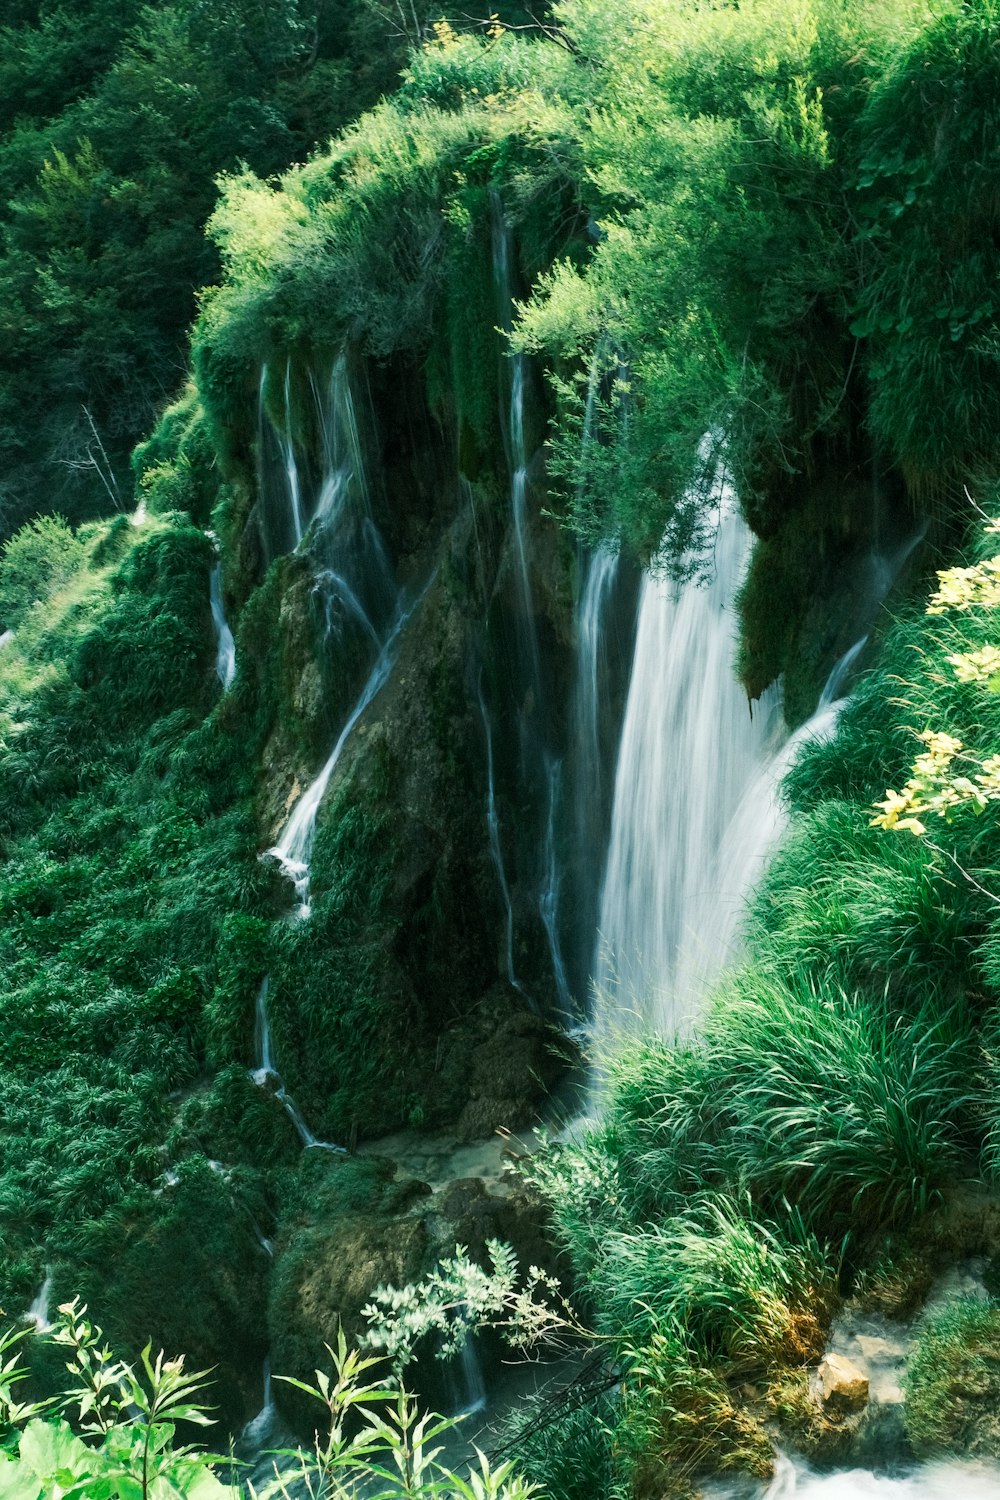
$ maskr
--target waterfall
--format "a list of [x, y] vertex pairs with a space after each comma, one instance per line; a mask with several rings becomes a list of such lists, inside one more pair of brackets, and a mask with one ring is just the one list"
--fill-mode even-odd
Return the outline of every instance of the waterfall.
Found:
[[605, 633], [605, 615], [618, 573], [619, 555], [603, 544], [587, 560], [585, 581], [580, 594], [577, 610], [577, 676], [574, 700], [574, 717], [578, 766], [576, 792], [576, 816], [582, 844], [586, 839], [595, 802], [600, 800], [602, 777], [599, 713], [599, 676]]
[[216, 659], [216, 672], [224, 691], [228, 691], [235, 675], [236, 667], [235, 645], [233, 637], [225, 616], [222, 594], [221, 571], [221, 564], [217, 563], [211, 570], [210, 579], [210, 603], [217, 644]]
[[476, 1351], [474, 1334], [469, 1333], [459, 1352], [447, 1365], [448, 1384], [452, 1413], [454, 1417], [469, 1416], [483, 1411], [487, 1403], [485, 1384], [481, 1365]]
[[45, 1333], [50, 1329], [49, 1308], [51, 1297], [53, 1278], [52, 1267], [46, 1266], [43, 1281], [25, 1316], [26, 1321], [33, 1325], [38, 1333]]
[[352, 487], [360, 492], [364, 508], [369, 509], [367, 480], [356, 410], [349, 374], [346, 354], [342, 352], [334, 363], [325, 401], [321, 396], [315, 381], [311, 382], [319, 416], [324, 454], [324, 475], [316, 508], [316, 521], [336, 524], [342, 505]]
[[[539, 823], [531, 878], [560, 1006], [567, 1013], [571, 1008], [571, 991], [559, 933], [559, 897], [562, 878], [557, 840], [562, 760], [553, 753], [550, 705], [544, 684], [535, 603], [531, 578], [531, 535], [529, 523], [529, 455], [526, 411], [530, 382], [529, 364], [523, 353], [503, 358], [501, 388], [508, 393], [502, 419], [510, 478], [510, 529], [516, 628], [512, 667], [515, 674], [521, 779], [533, 800], [545, 795], [544, 821]], [[511, 237], [499, 195], [492, 196], [492, 254], [495, 289], [502, 331], [509, 333], [513, 322], [515, 290]], [[513, 914], [509, 886], [502, 862], [494, 792], [492, 728], [480, 690], [480, 706], [486, 731], [488, 764], [488, 817], [491, 849], [503, 896], [507, 920], [508, 978], [515, 984], [513, 963]]]
[[[540, 658], [530, 574], [530, 542], [527, 511], [528, 493], [528, 458], [525, 417], [528, 364], [523, 353], [502, 360], [502, 375], [509, 371], [509, 397], [503, 425], [511, 478], [510, 503], [514, 555], [524, 644], [532, 694], [531, 709], [537, 714], [540, 707]], [[511, 260], [511, 237], [499, 195], [493, 194], [491, 223], [493, 267], [502, 332], [509, 333], [512, 328], [515, 290]]]
[[352, 619], [361, 626], [364, 632], [378, 650], [381, 644], [377, 631], [356, 593], [343, 575], [331, 568], [324, 568], [317, 573], [313, 590], [321, 597], [324, 614], [324, 633], [327, 641], [341, 634], [345, 619]]
[[485, 734], [487, 757], [487, 823], [491, 856], [496, 872], [505, 912], [505, 951], [508, 982], [516, 989], [521, 989], [515, 975], [513, 952], [513, 913], [510, 890], [505, 871], [501, 845], [498, 813], [496, 808], [492, 727], [482, 690], [482, 683], [480, 678], [478, 698]]
[[[600, 905], [598, 948], [594, 968], [598, 997], [594, 1031], [605, 1042], [615, 1031], [639, 1026], [667, 1035], [683, 1033], [695, 1019], [700, 1001], [725, 964], [738, 956], [739, 930], [749, 896], [786, 824], [779, 786], [803, 744], [833, 734], [851, 672], [868, 639], [864, 634], [833, 666], [813, 716], [789, 738], [781, 725], [779, 688], [771, 688], [751, 714], [732, 668], [737, 633], [733, 601], [749, 555], [751, 536], [723, 479], [713, 575], [707, 588], [690, 583], [678, 591], [647, 575], [642, 585], [637, 638], [615, 781], [611, 834]], [[861, 567], [873, 580], [863, 591], [858, 616], [866, 627], [920, 536], [888, 555], [870, 554]]]
[[269, 1438], [277, 1422], [277, 1409], [273, 1396], [271, 1371], [269, 1358], [265, 1358], [263, 1368], [263, 1398], [262, 1407], [243, 1429], [238, 1440], [241, 1448], [252, 1452], [260, 1448]]
[[739, 939], [748, 897], [763, 876], [771, 856], [787, 826], [787, 813], [779, 791], [784, 778], [804, 744], [831, 738], [846, 700], [842, 695], [853, 666], [868, 640], [865, 635], [838, 660], [828, 677], [815, 712], [762, 763], [747, 786], [721, 842], [712, 879], [682, 941], [678, 957], [677, 983], [680, 993], [695, 996], [705, 993], [724, 965], [739, 958]]
[[376, 659], [374, 666], [322, 769], [297, 802], [277, 844], [265, 852], [265, 857], [273, 857], [293, 884], [299, 904], [298, 913], [303, 920], [310, 915], [310, 862], [318, 812], [330, 780], [352, 731], [360, 718], [387, 680], [393, 667], [400, 633], [413, 612], [414, 605], [408, 611], [400, 612]]
[[[723, 479], [712, 577], [705, 587], [692, 582], [677, 590], [664, 580], [646, 575], [641, 589], [636, 642], [615, 780], [610, 841], [601, 898], [595, 977], [599, 995], [596, 1030], [620, 1028], [630, 1013], [644, 1028], [670, 1034], [690, 1023], [696, 997], [680, 991], [678, 965], [683, 942], [701, 916], [713, 889], [718, 851], [744, 792], [780, 735], [778, 694], [772, 691], [753, 715], [732, 670], [737, 624], [733, 603], [748, 557], [752, 538]], [[608, 1015], [613, 991], [618, 1014]]]
[[[780, 1455], [776, 1464], [774, 1478], [766, 1487], [755, 1490], [761, 1500], [957, 1500], [995, 1500], [1000, 1491], [1000, 1466], [990, 1462], [944, 1460], [925, 1464], [903, 1473], [877, 1473], [864, 1469], [816, 1473], [802, 1462]], [[706, 1500], [750, 1500], [747, 1487], [723, 1481], [705, 1486]]]
[[546, 756], [547, 809], [544, 872], [544, 882], [539, 898], [539, 911], [547, 938], [559, 1003], [565, 1014], [571, 1010], [571, 995], [561, 948], [558, 927], [558, 907], [560, 876], [556, 855], [555, 828], [556, 809], [558, 805], [562, 763]]
[[284, 426], [279, 439], [285, 470], [289, 513], [295, 549], [300, 545], [304, 532], [301, 487], [293, 439], [291, 388], [291, 359], [286, 364], [283, 388], [284, 406]]
[[258, 1085], [266, 1083], [269, 1078], [277, 1076], [273, 1062], [267, 1001], [271, 977], [265, 975], [258, 989], [255, 1012], [255, 1038], [257, 1065], [251, 1076]]
[[296, 550], [302, 542], [307, 523], [303, 482], [300, 475], [293, 434], [292, 387], [292, 366], [288, 359], [281, 391], [282, 413], [280, 426], [271, 420], [268, 403], [272, 382], [271, 368], [266, 362], [262, 365], [258, 391], [257, 436], [257, 470], [258, 488], [264, 508], [262, 523], [266, 549], [270, 557]]
[[[284, 1108], [296, 1130], [305, 1149], [321, 1149], [340, 1154], [346, 1154], [346, 1148], [320, 1139], [311, 1131], [294, 1099], [289, 1095], [274, 1064], [272, 1052], [269, 1017], [267, 1004], [271, 978], [265, 975], [258, 989], [255, 1012], [256, 1066], [249, 1071], [252, 1081], [260, 1087], [270, 1087], [272, 1083], [277, 1084], [275, 1095]], [[267, 1244], [262, 1240], [265, 1249], [271, 1253]]]

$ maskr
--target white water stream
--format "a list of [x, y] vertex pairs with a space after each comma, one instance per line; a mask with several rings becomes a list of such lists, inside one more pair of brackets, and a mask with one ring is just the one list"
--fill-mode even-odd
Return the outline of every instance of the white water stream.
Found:
[[814, 714], [762, 762], [747, 786], [723, 836], [715, 861], [710, 887], [696, 909], [679, 949], [676, 981], [680, 994], [697, 998], [704, 995], [724, 965], [739, 959], [740, 931], [749, 896], [762, 877], [787, 824], [787, 811], [780, 794], [781, 784], [804, 744], [831, 738], [846, 700], [842, 695], [852, 667], [868, 641], [865, 635], [840, 658], [829, 675]]
[[50, 1327], [50, 1304], [53, 1280], [53, 1273], [51, 1267], [46, 1266], [43, 1281], [25, 1316], [27, 1321], [33, 1325], [38, 1333], [46, 1333]]
[[491, 857], [496, 873], [505, 913], [505, 951], [507, 980], [514, 989], [521, 989], [515, 975], [513, 951], [513, 912], [510, 890], [503, 859], [498, 813], [496, 805], [492, 725], [486, 705], [480, 680], [478, 691], [478, 701], [484, 728], [487, 758], [487, 825]]
[[578, 762], [576, 796], [576, 817], [580, 835], [583, 839], [591, 826], [593, 808], [601, 793], [602, 771], [600, 744], [599, 685], [601, 658], [606, 639], [606, 613], [618, 572], [619, 554], [602, 545], [587, 559], [585, 579], [577, 605], [577, 676], [574, 698], [574, 721]]
[[711, 579], [704, 587], [692, 582], [679, 589], [648, 575], [642, 584], [634, 659], [616, 772], [611, 834], [601, 898], [595, 977], [597, 992], [596, 1036], [631, 1025], [665, 1035], [682, 1030], [692, 1021], [698, 997], [681, 989], [684, 946], [695, 932], [704, 943], [716, 946], [704, 924], [719, 885], [719, 856], [727, 830], [747, 789], [783, 739], [778, 692], [772, 690], [753, 713], [734, 674], [737, 621], [733, 602], [747, 562], [752, 539], [728, 486], [723, 483]]
[[547, 792], [547, 811], [544, 853], [544, 879], [538, 902], [539, 912], [547, 938], [559, 1004], [564, 1015], [568, 1015], [572, 1004], [568, 979], [560, 941], [558, 921], [561, 876], [556, 852], [555, 821], [559, 803], [562, 762], [545, 756], [545, 776]]
[[221, 572], [221, 564], [216, 564], [210, 572], [210, 604], [217, 645], [216, 658], [216, 672], [224, 691], [228, 691], [234, 678], [236, 670], [236, 657], [234, 640], [225, 615], [222, 593]]
[[[251, 1080], [260, 1087], [269, 1087], [276, 1083], [274, 1094], [286, 1111], [300, 1138], [304, 1149], [320, 1149], [339, 1154], [347, 1154], [345, 1147], [319, 1139], [309, 1128], [299, 1108], [287, 1091], [273, 1061], [268, 1004], [270, 977], [265, 975], [258, 989], [255, 1014], [255, 1039], [257, 1051], [256, 1066], [250, 1072]], [[262, 1240], [263, 1248], [268, 1249], [267, 1244]]]
[[765, 1489], [709, 1485], [705, 1490], [706, 1500], [746, 1500], [753, 1494], [764, 1500], [997, 1500], [1000, 1495], [1000, 1465], [971, 1462], [941, 1462], [928, 1464], [899, 1474], [877, 1474], [868, 1470], [856, 1469], [818, 1474], [786, 1457], [779, 1457], [773, 1481]]
[[393, 667], [400, 634], [416, 606], [400, 612], [376, 659], [374, 666], [327, 759], [319, 773], [297, 802], [277, 844], [265, 852], [275, 859], [294, 886], [298, 902], [298, 916], [304, 920], [310, 913], [310, 862], [319, 807], [351, 733], [365, 711], [387, 680]]

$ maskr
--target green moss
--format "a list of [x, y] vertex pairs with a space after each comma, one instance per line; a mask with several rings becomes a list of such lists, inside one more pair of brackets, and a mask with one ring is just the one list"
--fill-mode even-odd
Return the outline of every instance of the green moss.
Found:
[[1000, 1395], [1000, 1304], [973, 1298], [958, 1298], [931, 1316], [921, 1331], [908, 1363], [905, 1381], [906, 1400], [904, 1413], [907, 1433], [918, 1455], [969, 1454], [981, 1457], [1000, 1457], [1000, 1421], [997, 1417]]
[[259, 1369], [267, 1352], [267, 1334], [261, 1314], [270, 1274], [270, 1259], [260, 1244], [253, 1225], [266, 1218], [267, 1205], [256, 1174], [214, 1170], [202, 1156], [194, 1156], [176, 1165], [177, 1183], [163, 1186], [159, 1196], [135, 1199], [128, 1206], [113, 1239], [109, 1229], [93, 1235], [74, 1279], [77, 1292], [101, 1313], [102, 1322], [113, 1345], [134, 1358], [150, 1339], [155, 1349], [183, 1350], [192, 1368], [216, 1370], [213, 1394], [223, 1423], [232, 1428], [253, 1413]]
[[488, 240], [488, 214], [485, 190], [478, 190], [473, 197], [474, 217], [465, 232], [454, 229], [445, 292], [445, 326], [449, 353], [448, 399], [454, 406], [457, 429], [461, 435], [461, 456], [463, 472], [474, 479], [485, 457], [496, 453], [498, 416], [500, 403], [499, 375], [502, 351], [496, 328], [504, 312], [498, 306]]

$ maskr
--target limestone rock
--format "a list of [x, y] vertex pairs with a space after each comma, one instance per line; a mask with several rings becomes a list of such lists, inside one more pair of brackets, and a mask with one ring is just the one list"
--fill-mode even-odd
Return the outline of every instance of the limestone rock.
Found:
[[827, 1353], [818, 1366], [815, 1379], [816, 1391], [823, 1406], [825, 1415], [832, 1418], [836, 1415], [844, 1416], [861, 1410], [867, 1404], [869, 1393], [869, 1382], [865, 1374], [847, 1359], [835, 1353]]

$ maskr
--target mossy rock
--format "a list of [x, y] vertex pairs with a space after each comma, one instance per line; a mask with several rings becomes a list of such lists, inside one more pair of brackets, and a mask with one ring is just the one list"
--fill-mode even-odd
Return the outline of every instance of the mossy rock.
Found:
[[[340, 1330], [354, 1343], [366, 1327], [360, 1313], [378, 1286], [390, 1283], [400, 1285], [418, 1278], [426, 1263], [428, 1238], [424, 1223], [418, 1217], [394, 1216], [394, 1210], [405, 1209], [409, 1200], [429, 1192], [422, 1184], [395, 1181], [395, 1166], [379, 1157], [337, 1158], [320, 1151], [304, 1155], [297, 1183], [289, 1199], [277, 1247], [276, 1271], [269, 1310], [272, 1367], [281, 1375], [311, 1382], [315, 1370], [329, 1367], [327, 1346], [336, 1347]], [[280, 1409], [299, 1431], [308, 1432], [321, 1411], [293, 1387], [281, 1382], [275, 1392]]]
[[191, 1157], [178, 1165], [175, 1180], [132, 1206], [124, 1219], [96, 1234], [86, 1264], [77, 1270], [72, 1286], [104, 1328], [112, 1349], [133, 1360], [148, 1341], [171, 1356], [184, 1355], [188, 1369], [212, 1371], [210, 1400], [224, 1429], [237, 1431], [255, 1410], [263, 1361], [267, 1354], [267, 1330], [263, 1314], [271, 1262], [255, 1231], [255, 1220], [267, 1212], [257, 1174], [228, 1170], [201, 1157]]

